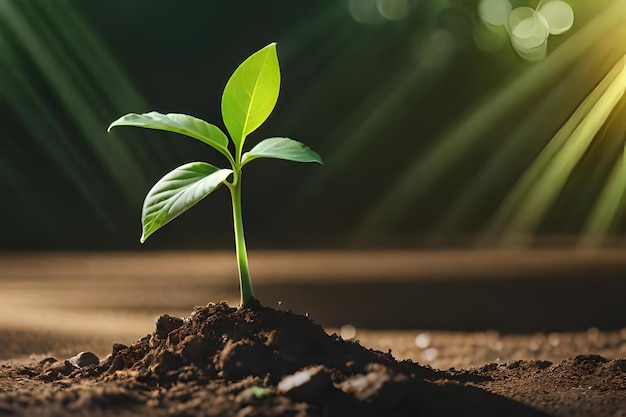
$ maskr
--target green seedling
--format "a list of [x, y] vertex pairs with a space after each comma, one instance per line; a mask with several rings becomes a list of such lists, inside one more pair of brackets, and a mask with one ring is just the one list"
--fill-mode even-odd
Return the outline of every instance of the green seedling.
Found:
[[276, 104], [280, 87], [280, 71], [275, 42], [250, 56], [237, 68], [228, 81], [223, 92], [221, 106], [223, 120], [233, 145], [234, 153], [230, 151], [228, 137], [220, 128], [205, 121], [185, 114], [163, 114], [156, 112], [142, 114], [130, 113], [113, 122], [108, 129], [118, 126], [132, 126], [174, 132], [196, 139], [212, 147], [224, 155], [230, 164], [230, 168], [219, 168], [205, 162], [193, 162], [185, 164], [168, 173], [156, 183], [148, 193], [143, 204], [142, 215], [143, 232], [140, 240], [142, 243], [157, 230], [192, 207], [223, 184], [229, 189], [232, 201], [235, 242], [240, 281], [241, 305], [251, 305], [255, 300], [250, 276], [242, 217], [241, 199], [242, 169], [245, 165], [258, 158], [272, 158], [300, 162], [313, 162], [322, 163], [322, 158], [303, 143], [284, 137], [275, 137], [264, 139], [247, 152], [243, 153], [246, 137], [266, 121]]

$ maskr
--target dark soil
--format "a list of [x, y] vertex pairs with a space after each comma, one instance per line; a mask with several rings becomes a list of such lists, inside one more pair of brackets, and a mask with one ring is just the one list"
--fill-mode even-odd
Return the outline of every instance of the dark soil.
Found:
[[165, 416], [553, 416], [626, 416], [626, 360], [609, 360], [597, 355], [578, 356], [558, 363], [543, 361], [518, 361], [500, 364], [493, 363], [474, 369], [440, 371], [409, 361], [396, 361], [391, 354], [365, 348], [358, 343], [328, 334], [308, 317], [260, 306], [237, 309], [222, 303], [195, 309], [190, 317], [184, 319], [163, 315], [157, 320], [155, 332], [128, 346], [114, 343], [112, 353], [102, 360], [89, 353], [82, 353], [66, 360], [47, 359], [28, 365], [4, 364], [0, 370], [0, 380], [11, 380], [10, 386], [0, 384], [0, 416], [117, 416], [136, 415]]

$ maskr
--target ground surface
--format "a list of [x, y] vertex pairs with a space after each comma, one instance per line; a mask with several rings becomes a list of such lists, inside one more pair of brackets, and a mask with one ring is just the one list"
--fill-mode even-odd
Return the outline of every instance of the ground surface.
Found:
[[[220, 303], [190, 311], [200, 298], [236, 302], [237, 290], [230, 254], [92, 254], [4, 255], [0, 259], [0, 415], [248, 415], [391, 415], [626, 416], [626, 353], [626, 321], [623, 309], [625, 251], [593, 251], [488, 252], [256, 254], [251, 260], [258, 296], [269, 308], [237, 310]], [[99, 363], [90, 355], [74, 356], [83, 350], [96, 353]]]

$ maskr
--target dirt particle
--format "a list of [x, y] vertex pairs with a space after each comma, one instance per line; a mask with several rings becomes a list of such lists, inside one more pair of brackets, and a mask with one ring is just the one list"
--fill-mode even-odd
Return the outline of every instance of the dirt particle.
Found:
[[244, 340], [235, 342], [229, 340], [223, 348], [218, 358], [217, 367], [221, 371], [221, 375], [228, 380], [235, 381], [250, 375], [262, 377], [266, 375], [270, 369], [269, 365], [273, 362], [272, 354], [264, 344], [255, 344], [249, 340]]
[[183, 322], [181, 318], [171, 316], [167, 314], [165, 314], [156, 319], [156, 336], [162, 339], [166, 338], [168, 334], [182, 326]]

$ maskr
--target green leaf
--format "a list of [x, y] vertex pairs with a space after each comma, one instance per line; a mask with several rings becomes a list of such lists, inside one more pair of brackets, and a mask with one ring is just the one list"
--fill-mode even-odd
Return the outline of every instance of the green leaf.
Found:
[[220, 186], [233, 171], [229, 169], [220, 169], [210, 164], [202, 162], [193, 162], [181, 166], [168, 173], [156, 183], [148, 193], [145, 199], [142, 212], [143, 233], [140, 240], [142, 243], [154, 232], [193, 206]]
[[299, 162], [315, 162], [323, 164], [321, 157], [307, 146], [300, 142], [287, 138], [277, 137], [263, 140], [242, 156], [241, 166], [257, 158], [273, 158]]
[[173, 132], [182, 134], [199, 140], [216, 149], [223, 154], [229, 154], [228, 147], [228, 139], [224, 133], [218, 127], [208, 123], [204, 120], [183, 114], [164, 114], [156, 112], [151, 112], [142, 114], [131, 113], [123, 116], [109, 125], [108, 131], [117, 126], [133, 126]]
[[280, 86], [280, 72], [275, 43], [272, 43], [247, 58], [235, 71], [226, 84], [222, 98], [222, 113], [223, 119], [237, 150], [239, 156], [243, 146], [246, 136], [259, 127], [269, 116], [277, 102]]

